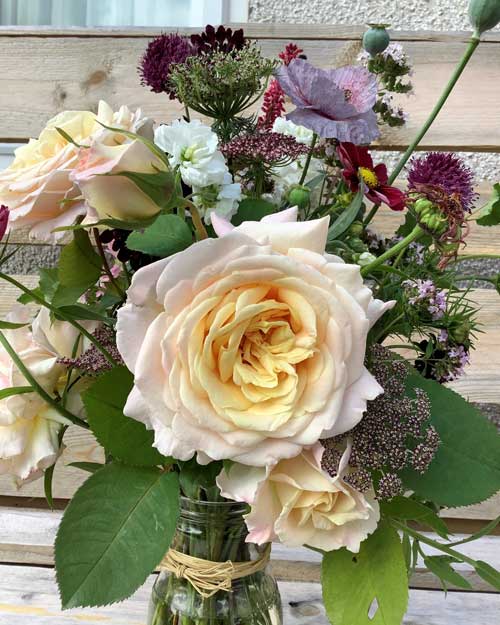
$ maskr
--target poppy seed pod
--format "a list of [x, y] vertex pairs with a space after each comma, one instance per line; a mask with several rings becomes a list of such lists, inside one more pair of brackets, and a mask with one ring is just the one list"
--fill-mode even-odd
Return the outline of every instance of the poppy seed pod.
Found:
[[373, 56], [382, 52], [387, 48], [390, 42], [390, 36], [386, 29], [388, 25], [384, 24], [369, 24], [369, 29], [364, 33], [363, 40], [363, 49]]
[[292, 206], [295, 205], [302, 209], [307, 207], [310, 201], [310, 188], [300, 185], [293, 185], [288, 193], [288, 201]]
[[470, 0], [469, 7], [469, 15], [470, 21], [475, 30], [474, 36], [479, 36], [484, 32], [493, 29], [496, 25], [500, 23], [500, 0]]

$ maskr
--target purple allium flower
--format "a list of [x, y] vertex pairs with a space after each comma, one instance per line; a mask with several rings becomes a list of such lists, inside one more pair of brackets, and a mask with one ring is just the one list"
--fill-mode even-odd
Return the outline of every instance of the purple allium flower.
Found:
[[247, 43], [243, 29], [239, 29], [234, 31], [230, 28], [226, 28], [222, 25], [218, 26], [217, 30], [211, 25], [207, 25], [202, 33], [191, 35], [191, 42], [198, 52], [208, 54], [215, 52], [229, 52], [242, 49]]
[[408, 176], [408, 183], [409, 189], [419, 191], [422, 185], [438, 188], [443, 191], [450, 197], [457, 197], [464, 211], [470, 211], [477, 196], [474, 191], [474, 173], [463, 161], [460, 157], [452, 153], [431, 152], [421, 157], [412, 158]]
[[7, 230], [9, 219], [10, 212], [8, 207], [4, 205], [0, 205], [0, 241], [2, 240]]
[[373, 110], [377, 97], [377, 78], [365, 68], [350, 66], [332, 70], [318, 69], [302, 59], [293, 59], [289, 65], [280, 67], [277, 71], [276, 76], [283, 90], [291, 99], [297, 108], [286, 116], [293, 122], [311, 129], [323, 138], [335, 138], [343, 142], [350, 142], [358, 145], [369, 143], [379, 136], [376, 114]]
[[149, 86], [153, 92], [159, 93], [164, 92], [169, 94], [170, 99], [176, 99], [175, 87], [169, 81], [171, 71], [173, 66], [177, 64], [182, 64], [191, 56], [196, 55], [196, 50], [187, 38], [172, 32], [172, 34], [163, 34], [155, 38], [149, 43], [145, 53], [141, 60], [138, 68], [141, 79], [141, 84]]
[[221, 150], [226, 158], [233, 158], [238, 161], [251, 163], [257, 161], [263, 162], [267, 164], [281, 165], [297, 159], [309, 151], [309, 147], [296, 141], [294, 137], [288, 136], [280, 133], [270, 132], [258, 132], [254, 134], [244, 134], [236, 137], [221, 147]]

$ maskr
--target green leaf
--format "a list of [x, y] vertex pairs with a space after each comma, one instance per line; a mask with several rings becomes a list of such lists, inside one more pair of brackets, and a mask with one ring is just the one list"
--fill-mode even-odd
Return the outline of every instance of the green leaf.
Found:
[[413, 499], [405, 497], [395, 497], [390, 501], [381, 503], [381, 510], [385, 516], [406, 521], [411, 520], [415, 521], [432, 529], [443, 538], [448, 538], [449, 532], [445, 522], [432, 510], [427, 506]]
[[468, 506], [484, 501], [500, 490], [500, 436], [495, 428], [474, 406], [450, 389], [432, 380], [425, 379], [415, 372], [408, 377], [407, 390], [413, 393], [416, 388], [421, 388], [427, 393], [431, 402], [431, 421], [441, 437], [441, 444], [428, 470], [422, 475], [412, 470], [406, 470], [401, 474], [406, 487], [412, 490], [420, 497], [441, 506], [454, 507]]
[[130, 131], [127, 131], [121, 128], [109, 126], [99, 121], [98, 122], [99, 124], [108, 130], [112, 131], [118, 134], [121, 134], [130, 139], [139, 141], [148, 147], [152, 153], [156, 155], [161, 161], [168, 165], [168, 158], [166, 154], [151, 140], [143, 136]]
[[17, 395], [31, 393], [35, 391], [31, 386], [18, 386], [14, 387], [5, 388], [0, 390], [0, 400], [13, 396]]
[[[398, 533], [389, 525], [382, 521], [375, 532], [362, 543], [359, 554], [354, 554], [344, 549], [333, 551], [325, 554], [322, 566], [322, 580], [323, 598], [328, 617], [333, 625], [400, 625], [406, 610], [408, 601], [408, 581], [403, 550]], [[373, 618], [369, 618], [369, 611], [376, 599], [378, 606]]]
[[41, 268], [39, 271], [39, 289], [45, 300], [51, 302], [56, 292], [59, 285], [58, 271], [57, 266], [53, 268]]
[[55, 462], [45, 470], [44, 475], [44, 492], [47, 503], [51, 509], [55, 508], [54, 507], [52, 488], [53, 476], [55, 468]]
[[165, 473], [156, 469], [132, 467], [111, 463], [93, 474], [76, 493], [65, 512], [59, 528], [55, 544], [55, 556], [57, 580], [64, 609], [105, 605], [126, 599], [141, 586], [168, 550], [175, 528], [178, 512], [178, 479], [176, 473]]
[[456, 562], [454, 558], [446, 555], [438, 556], [428, 556], [424, 557], [424, 563], [427, 568], [442, 581], [444, 587], [446, 588], [446, 581], [460, 588], [467, 589], [472, 589], [471, 585], [465, 578], [452, 568], [451, 562]]
[[161, 209], [165, 208], [169, 205], [172, 195], [174, 187], [174, 177], [171, 171], [159, 171], [156, 173], [140, 173], [125, 171], [114, 174], [108, 174], [114, 176], [118, 175], [126, 177], [130, 180], [144, 193]]
[[479, 560], [476, 563], [474, 568], [479, 576], [497, 590], [500, 591], [500, 572], [495, 569], [487, 563]]
[[137, 231], [132, 233], [127, 239], [126, 245], [130, 250], [139, 251], [153, 256], [166, 257], [181, 251], [190, 246], [192, 242], [192, 233], [189, 227], [183, 219], [177, 215], [170, 214], [168, 215], [160, 215], [153, 224], [145, 229], [141, 232]]
[[69, 143], [73, 145], [78, 148], [87, 148], [88, 150], [88, 146], [84, 146], [75, 142], [75, 140], [65, 131], [61, 128], [59, 127], [55, 127], [55, 130]]
[[123, 410], [128, 396], [133, 386], [133, 376], [124, 366], [114, 368], [100, 376], [82, 396], [90, 427], [98, 442], [116, 459], [126, 464], [136, 466], [153, 466], [165, 464], [166, 460], [153, 446], [154, 434], [141, 423], [124, 415]]
[[25, 327], [29, 325], [29, 323], [16, 323], [0, 320], [0, 329], [5, 330], [13, 330]]
[[82, 304], [77, 302], [77, 303], [69, 305], [59, 306], [58, 309], [63, 314], [77, 320], [93, 320], [102, 322], [109, 325], [113, 325], [117, 321], [113, 318], [111, 318], [95, 309], [94, 307]]
[[74, 240], [63, 248], [58, 265], [58, 276], [59, 284], [52, 298], [52, 303], [56, 306], [70, 305], [76, 302], [86, 290], [97, 283], [101, 274], [102, 259], [93, 249], [87, 232], [83, 230], [74, 231]]
[[453, 542], [448, 544], [449, 547], [454, 547], [474, 541], [482, 537], [487, 535], [493, 531], [500, 523], [500, 516], [495, 519], [491, 521], [483, 527], [476, 533], [468, 536], [461, 540]]
[[335, 240], [346, 231], [356, 218], [358, 214], [362, 204], [364, 196], [364, 192], [362, 187], [361, 187], [352, 200], [351, 204], [346, 208], [329, 228], [328, 233], [328, 241], [330, 242]]
[[200, 494], [200, 490], [204, 490], [209, 496], [218, 490], [216, 484], [216, 479], [223, 467], [222, 461], [216, 462], [212, 462], [207, 465], [199, 465], [194, 458], [190, 460], [182, 463], [179, 476], [181, 491], [188, 497], [195, 499], [201, 499]]
[[259, 221], [264, 217], [268, 215], [273, 214], [277, 211], [277, 207], [268, 201], [256, 198], [246, 198], [239, 203], [238, 211], [232, 219], [233, 225], [237, 226], [246, 221]]
[[493, 188], [493, 195], [489, 202], [481, 209], [476, 220], [477, 223], [482, 226], [492, 226], [500, 224], [500, 183], [496, 183]]
[[105, 465], [99, 463], [85, 462], [74, 462], [67, 465], [84, 471], [90, 473], [94, 473], [104, 467]]

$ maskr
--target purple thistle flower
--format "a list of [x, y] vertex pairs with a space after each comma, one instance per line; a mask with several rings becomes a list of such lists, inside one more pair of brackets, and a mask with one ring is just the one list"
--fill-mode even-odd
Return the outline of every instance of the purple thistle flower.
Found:
[[409, 189], [419, 191], [422, 185], [436, 187], [451, 197], [458, 197], [463, 210], [470, 211], [477, 196], [473, 189], [474, 173], [457, 155], [450, 153], [431, 152], [423, 156], [412, 159], [408, 176], [408, 183]]
[[373, 110], [377, 97], [377, 78], [365, 68], [354, 66], [348, 66], [332, 70], [318, 69], [300, 58], [292, 60], [288, 66], [282, 66], [277, 70], [276, 77], [283, 90], [297, 107], [286, 117], [295, 123], [309, 128], [323, 138], [335, 138], [342, 142], [350, 142], [357, 145], [369, 143], [379, 136], [376, 114]]
[[155, 38], [149, 43], [145, 53], [141, 60], [138, 68], [141, 78], [141, 84], [149, 86], [153, 92], [158, 93], [164, 92], [169, 94], [170, 99], [176, 99], [175, 87], [169, 82], [172, 67], [177, 64], [183, 64], [191, 56], [196, 55], [196, 50], [190, 42], [189, 38], [173, 33], [171, 34], [163, 34]]

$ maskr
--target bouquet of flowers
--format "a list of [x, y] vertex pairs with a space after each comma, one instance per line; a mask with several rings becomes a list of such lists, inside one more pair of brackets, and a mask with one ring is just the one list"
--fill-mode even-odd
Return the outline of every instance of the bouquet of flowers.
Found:
[[[477, 210], [472, 171], [455, 154], [412, 155], [487, 29], [499, 22], [498, 3], [471, 2], [475, 35], [437, 107], [390, 177], [384, 164], [375, 164], [367, 146], [378, 137], [380, 124], [403, 125], [406, 114], [393, 103], [393, 94], [410, 92], [410, 61], [399, 44], [391, 44], [385, 27], [375, 25], [365, 35], [359, 65], [323, 70], [310, 65], [305, 52], [291, 42], [276, 60], [267, 60], [241, 30], [210, 27], [190, 38], [168, 33], [152, 40], [138, 66], [143, 84], [184, 104], [185, 116], [162, 126], [123, 106], [116, 112], [101, 101], [98, 112], [66, 111], [51, 119], [38, 138], [17, 150], [14, 163], [0, 174], [1, 278], [22, 290], [18, 303], [0, 327], [0, 472], [12, 474], [20, 483], [44, 476], [47, 501], [52, 503], [52, 480], [69, 426], [89, 429], [103, 449], [102, 462], [74, 463], [89, 475], [66, 509], [54, 547], [62, 607], [105, 605], [129, 597], [156, 567], [162, 568], [150, 606], [149, 625], [230, 624], [278, 625], [282, 618], [276, 584], [266, 571], [271, 542], [311, 548], [323, 555], [322, 582], [326, 612], [334, 625], [400, 624], [408, 603], [408, 581], [419, 559], [447, 586], [470, 587], [455, 565], [465, 562], [495, 589], [500, 589], [500, 574], [486, 563], [463, 556], [438, 513], [441, 509], [483, 502], [500, 489], [500, 436], [476, 408], [445, 385], [465, 371], [478, 329], [475, 307], [455, 267], [471, 221], [490, 228], [500, 222], [500, 188], [496, 185], [491, 202]], [[7, 233], [22, 227], [35, 239], [63, 244], [57, 267], [41, 268], [38, 287], [30, 289], [1, 269], [12, 252]], [[378, 211], [402, 211], [402, 224], [390, 239], [378, 237], [371, 222]], [[405, 188], [394, 181], [406, 165]], [[260, 113], [248, 111], [263, 96]]]

